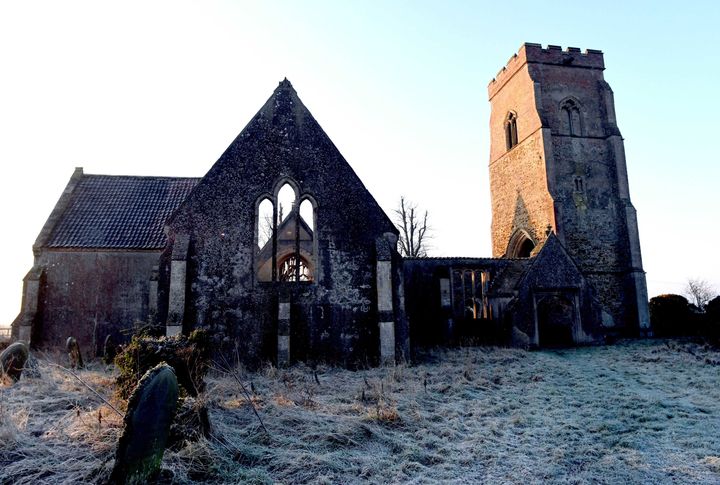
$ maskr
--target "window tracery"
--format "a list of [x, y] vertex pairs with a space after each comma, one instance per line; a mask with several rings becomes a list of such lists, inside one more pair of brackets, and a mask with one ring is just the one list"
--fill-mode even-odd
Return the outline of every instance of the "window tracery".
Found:
[[580, 109], [579, 103], [572, 99], [566, 99], [561, 105], [560, 109], [561, 127], [562, 133], [574, 136], [582, 136], [582, 129]]
[[276, 184], [277, 188], [272, 195], [263, 195], [257, 205], [255, 222], [256, 252], [256, 276], [259, 281], [274, 282], [284, 282], [313, 281], [317, 254], [314, 230], [316, 223], [316, 204], [309, 195], [300, 196], [299, 188], [295, 182], [289, 179], [283, 179], [280, 183]]

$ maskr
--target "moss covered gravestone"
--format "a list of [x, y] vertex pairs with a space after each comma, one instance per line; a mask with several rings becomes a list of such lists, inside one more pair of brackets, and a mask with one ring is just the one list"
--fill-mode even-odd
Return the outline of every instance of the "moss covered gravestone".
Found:
[[163, 362], [147, 372], [140, 381], [130, 397], [124, 421], [124, 430], [118, 444], [115, 464], [110, 479], [110, 483], [121, 484], [137, 484], [149, 482], [158, 474], [167, 442], [169, 431], [176, 412], [178, 397], [178, 382], [173, 368]]
[[0, 355], [0, 376], [6, 376], [16, 383], [20, 379], [21, 375], [29, 356], [29, 351], [27, 345], [22, 342], [16, 342], [7, 347]]

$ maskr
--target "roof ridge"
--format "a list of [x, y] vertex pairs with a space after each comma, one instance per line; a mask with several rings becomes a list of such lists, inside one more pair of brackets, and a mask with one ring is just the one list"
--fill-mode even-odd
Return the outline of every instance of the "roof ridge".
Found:
[[83, 178], [97, 177], [118, 178], [145, 179], [152, 179], [175, 180], [200, 180], [202, 176], [195, 177], [173, 176], [147, 175], [124, 175], [102, 174], [93, 174], [83, 173]]

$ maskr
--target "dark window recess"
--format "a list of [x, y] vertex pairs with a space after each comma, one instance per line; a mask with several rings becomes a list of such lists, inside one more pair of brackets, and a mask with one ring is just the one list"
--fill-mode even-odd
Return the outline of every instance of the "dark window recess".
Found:
[[509, 150], [518, 144], [517, 119], [517, 115], [512, 112], [508, 114], [505, 124], [506, 146], [507, 150]]
[[576, 177], [574, 183], [575, 181], [575, 191], [578, 192], [583, 192], [584, 190], [584, 185], [582, 177]]
[[487, 293], [490, 280], [490, 272], [486, 270], [468, 269], [452, 269], [451, 287], [453, 306], [453, 312], [455, 319], [474, 320], [492, 318], [492, 312], [488, 302]]
[[535, 247], [534, 243], [529, 239], [525, 239], [522, 243], [518, 251], [517, 256], [519, 258], [529, 258], [532, 252]]
[[582, 136], [582, 131], [580, 111], [578, 104], [572, 100], [567, 100], [562, 104], [560, 112], [561, 112], [561, 117], [562, 133], [574, 136]]

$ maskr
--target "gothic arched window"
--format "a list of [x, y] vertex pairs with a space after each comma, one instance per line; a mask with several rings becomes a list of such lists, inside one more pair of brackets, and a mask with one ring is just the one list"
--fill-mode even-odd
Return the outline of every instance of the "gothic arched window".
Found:
[[281, 261], [278, 271], [278, 280], [283, 282], [304, 281], [312, 281], [312, 274], [307, 260], [301, 256], [297, 257], [294, 253]]
[[530, 257], [532, 252], [535, 248], [536, 244], [525, 230], [519, 229], [514, 232], [509, 241], [506, 253], [506, 257], [511, 258], [526, 258]]
[[316, 264], [317, 245], [315, 235], [316, 204], [308, 194], [301, 198], [299, 188], [293, 180], [282, 180], [272, 195], [263, 195], [257, 205], [255, 235], [257, 244], [255, 261], [256, 265], [256, 276], [259, 281], [277, 281], [282, 282], [313, 281]]
[[517, 120], [517, 116], [514, 112], [510, 112], [507, 116], [504, 126], [505, 129], [506, 145], [507, 150], [509, 150], [518, 144]]
[[576, 136], [581, 136], [582, 132], [581, 119], [579, 103], [572, 99], [568, 99], [561, 103], [560, 111], [561, 133]]

